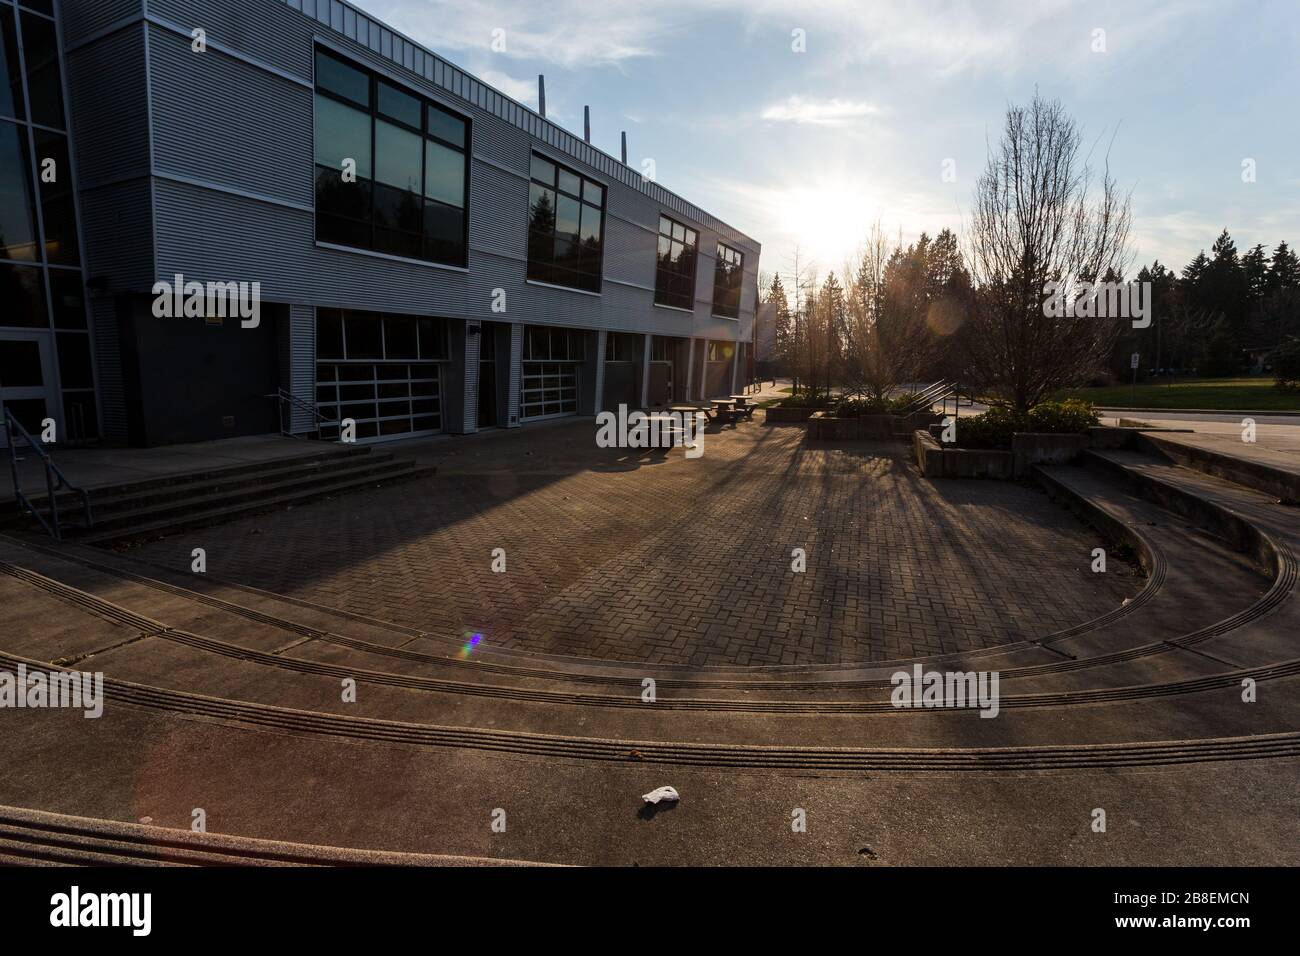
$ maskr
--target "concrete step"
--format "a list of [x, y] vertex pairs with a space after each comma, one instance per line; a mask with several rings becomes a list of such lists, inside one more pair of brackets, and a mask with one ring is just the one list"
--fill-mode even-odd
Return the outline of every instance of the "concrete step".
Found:
[[265, 473], [236, 480], [232, 487], [225, 482], [192, 484], [167, 492], [154, 492], [111, 499], [102, 506], [93, 505], [95, 532], [163, 519], [171, 515], [203, 510], [222, 504], [232, 505], [274, 497], [302, 489], [373, 475], [383, 476], [398, 464], [390, 453], [380, 456], [367, 456], [323, 464], [315, 464]]
[[84, 542], [100, 545], [115, 545], [134, 539], [153, 537], [223, 522], [241, 517], [379, 485], [431, 476], [437, 469], [431, 466], [418, 466], [412, 461], [393, 461], [380, 470], [361, 469], [365, 474], [355, 474], [342, 480], [315, 480], [305, 484], [295, 483], [293, 489], [268, 496], [266, 487], [257, 489], [258, 493], [232, 505], [222, 500], [203, 510], [167, 508], [168, 517], [157, 518], [157, 512], [146, 509], [132, 516], [132, 521], [106, 530], [96, 529], [79, 539]]
[[1231, 442], [1219, 437], [1191, 434], [1160, 434], [1143, 431], [1136, 439], [1136, 447], [1171, 462], [1269, 495], [1293, 504], [1300, 502], [1300, 459], [1242, 443], [1239, 451]]
[[[350, 462], [362, 457], [372, 458], [378, 455], [393, 457], [392, 452], [377, 452], [369, 446], [322, 445], [304, 453], [275, 459], [184, 472], [87, 489], [94, 510], [111, 509], [116, 503], [156, 493], [191, 494], [195, 486], [204, 485], [237, 487], [239, 483], [273, 480], [280, 474], [307, 467], [321, 467]], [[61, 508], [80, 508], [80, 496], [67, 490], [56, 493], [55, 498]], [[14, 501], [0, 502], [0, 525], [16, 518]], [[29, 499], [36, 508], [44, 510], [48, 508], [48, 495], [29, 493]]]

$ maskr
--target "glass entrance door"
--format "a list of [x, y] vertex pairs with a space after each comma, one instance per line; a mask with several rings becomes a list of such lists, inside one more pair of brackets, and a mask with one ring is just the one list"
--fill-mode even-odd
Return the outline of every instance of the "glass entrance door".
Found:
[[[0, 331], [0, 401], [34, 437], [39, 437], [44, 419], [51, 418], [58, 420], [58, 392], [49, 333], [44, 332]], [[6, 439], [4, 428], [0, 428], [0, 447], [5, 447]]]

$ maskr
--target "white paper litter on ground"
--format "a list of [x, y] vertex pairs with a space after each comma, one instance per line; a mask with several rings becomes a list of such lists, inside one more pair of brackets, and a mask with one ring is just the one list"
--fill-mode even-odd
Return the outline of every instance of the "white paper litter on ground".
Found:
[[657, 804], [662, 801], [667, 801], [671, 802], [680, 800], [678, 792], [672, 786], [664, 786], [642, 795], [643, 800], [648, 803]]

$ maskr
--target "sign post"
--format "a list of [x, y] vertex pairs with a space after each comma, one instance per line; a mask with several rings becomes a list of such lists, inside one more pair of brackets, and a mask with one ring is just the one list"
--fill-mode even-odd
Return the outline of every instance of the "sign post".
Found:
[[1140, 353], [1136, 352], [1131, 354], [1130, 365], [1132, 371], [1131, 402], [1135, 407], [1136, 404], [1136, 379], [1138, 371], [1140, 359]]

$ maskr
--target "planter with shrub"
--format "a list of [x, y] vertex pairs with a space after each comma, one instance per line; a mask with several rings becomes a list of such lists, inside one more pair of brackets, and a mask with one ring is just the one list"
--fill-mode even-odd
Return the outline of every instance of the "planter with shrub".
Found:
[[925, 432], [917, 432], [915, 443], [918, 463], [927, 477], [983, 477], [1006, 478], [1026, 476], [1034, 465], [1067, 463], [1091, 445], [1090, 431], [1100, 423], [1090, 404], [1071, 398], [1065, 401], [1042, 403], [1026, 413], [995, 407], [982, 414], [956, 421], [955, 443], [941, 444], [943, 426], [933, 425]]

